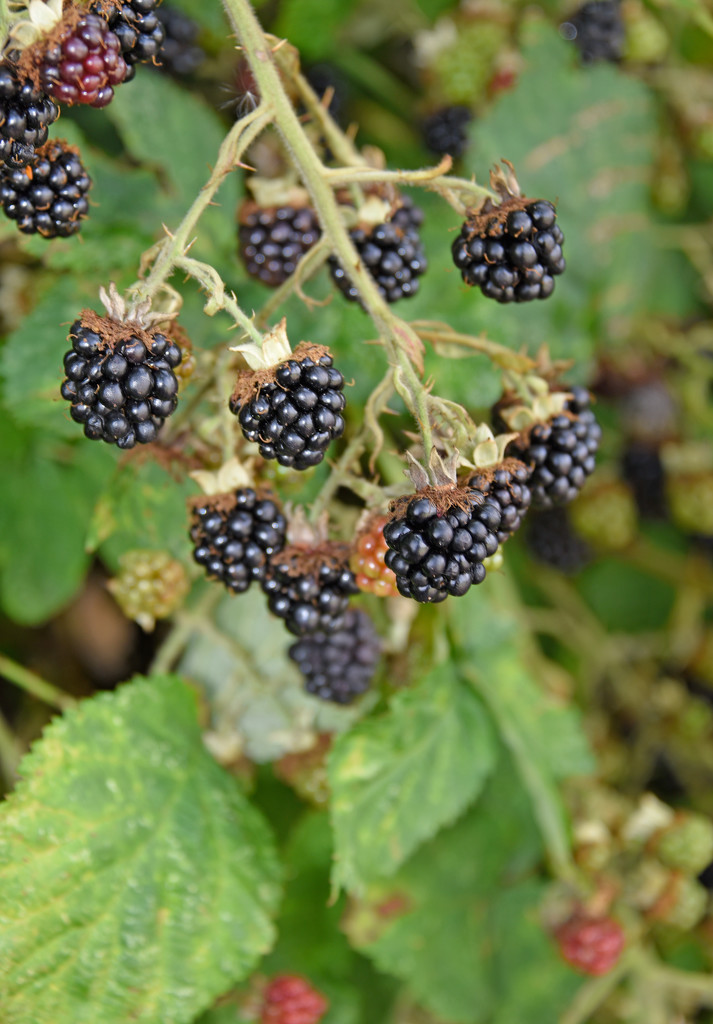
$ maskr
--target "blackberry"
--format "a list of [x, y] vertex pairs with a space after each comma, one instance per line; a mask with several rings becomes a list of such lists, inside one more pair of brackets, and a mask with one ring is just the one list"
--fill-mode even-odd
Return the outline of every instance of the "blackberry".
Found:
[[123, 2], [111, 8], [107, 19], [109, 27], [116, 35], [120, 42], [122, 56], [127, 66], [127, 71], [124, 81], [130, 81], [134, 77], [136, 63], [151, 61], [158, 56], [164, 43], [165, 34], [163, 25], [158, 15], [157, 6], [158, 0], [123, 0]]
[[631, 488], [640, 516], [647, 520], [661, 520], [667, 517], [667, 506], [664, 469], [658, 446], [632, 442], [627, 447], [622, 456], [621, 465], [624, 478]]
[[73, 346], [64, 356], [65, 379], [61, 387], [61, 396], [71, 403], [70, 416], [83, 425], [85, 434], [89, 439], [102, 440], [125, 450], [154, 441], [164, 421], [176, 408], [178, 383], [174, 370], [181, 363], [182, 353], [180, 347], [159, 331], [146, 331], [131, 323], [120, 324], [86, 309], [72, 325], [69, 336]]
[[325, 997], [319, 992], [303, 977], [284, 973], [273, 978], [266, 988], [260, 1020], [260, 1024], [317, 1024], [327, 1011], [329, 1004]]
[[25, 167], [35, 160], [35, 150], [47, 141], [49, 125], [59, 117], [59, 108], [52, 100], [30, 82], [19, 77], [15, 67], [6, 59], [0, 62], [0, 163], [12, 168]]
[[44, 90], [61, 104], [85, 104], [99, 108], [106, 106], [113, 97], [113, 87], [123, 82], [127, 75], [127, 65], [121, 54], [121, 43], [118, 37], [97, 14], [89, 13], [80, 17], [75, 23], [70, 22], [58, 41], [51, 44], [43, 53], [40, 71]]
[[466, 284], [480, 287], [483, 294], [501, 303], [522, 302], [547, 298], [552, 294], [555, 284], [554, 277], [564, 272], [565, 262], [562, 252], [563, 234], [556, 222], [556, 212], [553, 204], [545, 200], [527, 201], [523, 206], [523, 199], [505, 199], [499, 208], [489, 204], [463, 224], [459, 235], [452, 244], [453, 260]]
[[292, 358], [275, 366], [267, 380], [264, 372], [244, 371], [239, 375], [230, 403], [230, 410], [238, 417], [243, 434], [248, 441], [258, 443], [260, 455], [266, 459], [276, 459], [281, 465], [301, 470], [321, 463], [329, 443], [343, 434], [345, 424], [342, 414], [345, 403], [343, 392], [344, 378], [334, 366], [329, 350], [302, 342], [295, 350]]
[[127, 552], [120, 557], [119, 563], [120, 573], [106, 584], [125, 616], [135, 621], [146, 631], [153, 630], [157, 619], [165, 619], [175, 612], [189, 591], [189, 585], [183, 564], [164, 551], [136, 549]]
[[393, 518], [384, 528], [384, 536], [390, 549], [385, 558], [385, 564], [396, 574], [396, 585], [402, 595], [423, 603], [437, 603], [449, 596], [463, 596], [471, 586], [482, 582], [487, 574], [483, 562], [498, 550], [497, 533], [500, 529], [501, 519], [499, 506], [474, 488], [463, 489], [458, 498], [450, 492], [439, 494], [433, 488], [396, 503]]
[[315, 212], [311, 207], [286, 205], [275, 207], [262, 207], [251, 201], [241, 204], [239, 215], [239, 252], [249, 274], [269, 287], [278, 287], [293, 274], [299, 261], [321, 236], [321, 230]]
[[305, 679], [305, 690], [321, 699], [340, 704], [349, 704], [368, 689], [374, 674], [380, 655], [381, 645], [372, 621], [364, 611], [350, 608], [346, 613], [342, 628], [330, 634], [320, 631], [294, 642], [289, 649], [289, 656], [297, 664]]
[[155, 12], [163, 27], [164, 39], [159, 58], [159, 66], [171, 75], [181, 78], [195, 73], [205, 59], [205, 52], [196, 44], [200, 31], [199, 24], [179, 10], [164, 2]]
[[332, 91], [327, 109], [334, 120], [339, 124], [343, 124], [349, 97], [349, 91], [347, 82], [337, 67], [328, 63], [320, 63], [309, 66], [304, 72], [306, 79], [318, 97], [323, 98], [328, 89]]
[[501, 520], [497, 535], [498, 540], [501, 545], [519, 528], [531, 502], [531, 494], [528, 484], [530, 469], [518, 460], [509, 459], [487, 471], [480, 471], [468, 478], [467, 485], [486, 495], [500, 510]]
[[30, 167], [18, 169], [2, 168], [0, 172], [0, 200], [5, 216], [16, 221], [20, 231], [27, 234], [38, 233], [45, 238], [68, 237], [78, 232], [89, 208], [88, 194], [92, 182], [84, 168], [77, 152], [63, 140], [52, 140], [36, 150], [36, 162]]
[[583, 63], [587, 64], [599, 61], [617, 62], [622, 59], [626, 38], [625, 28], [618, 0], [591, 0], [578, 9], [568, 21], [562, 24], [560, 30], [564, 37], [574, 42], [578, 49]]
[[[373, 226], [358, 226], [350, 231], [350, 236], [363, 262], [375, 281], [382, 296], [390, 303], [415, 295], [419, 287], [418, 277], [425, 273], [428, 265], [418, 230], [423, 221], [423, 212], [406, 196], [401, 199], [402, 204], [389, 221]], [[331, 276], [337, 286], [349, 301], [359, 301], [359, 291], [334, 256], [329, 258]]]
[[278, 504], [269, 497], [260, 497], [253, 488], [238, 488], [235, 492], [196, 499], [193, 506], [190, 534], [194, 547], [193, 556], [195, 561], [204, 568], [208, 576], [219, 580], [235, 593], [243, 593], [254, 580], [264, 580], [268, 556], [276, 554], [285, 546], [286, 521]]
[[350, 562], [350, 566], [356, 577], [356, 584], [361, 591], [369, 592], [381, 597], [398, 596], [394, 573], [386, 566], [385, 559], [388, 548], [383, 532], [384, 527], [388, 521], [387, 517], [375, 514], [369, 518], [357, 536]]
[[320, 631], [331, 633], [342, 627], [350, 596], [358, 592], [353, 575], [347, 564], [348, 552], [341, 545], [324, 544], [313, 548], [297, 545], [286, 548], [276, 556], [269, 559], [267, 570], [261, 585], [268, 598], [268, 608], [276, 615], [285, 620], [288, 631], [298, 636], [306, 636]]
[[556, 939], [563, 957], [568, 963], [583, 973], [593, 976], [600, 976], [609, 972], [619, 960], [625, 945], [625, 936], [621, 925], [611, 917], [589, 917], [580, 911], [574, 915], [557, 930]]
[[467, 127], [472, 119], [472, 112], [469, 107], [461, 105], [454, 105], [439, 110], [426, 117], [422, 124], [422, 135], [426, 148], [433, 153], [440, 156], [448, 154], [456, 159], [464, 154], [468, 142], [467, 133]]
[[532, 508], [543, 509], [568, 503], [576, 497], [588, 476], [594, 471], [596, 454], [601, 436], [601, 429], [590, 407], [590, 394], [585, 388], [575, 387], [571, 389], [572, 398], [567, 401], [564, 412], [551, 417], [547, 422], [535, 424], [524, 438], [513, 442], [512, 446], [520, 460], [533, 468], [529, 483], [532, 494]]
[[575, 575], [590, 562], [592, 556], [590, 546], [572, 530], [567, 508], [555, 507], [541, 511], [531, 511], [528, 516], [525, 531], [525, 543], [532, 557], [537, 561], [568, 575]]

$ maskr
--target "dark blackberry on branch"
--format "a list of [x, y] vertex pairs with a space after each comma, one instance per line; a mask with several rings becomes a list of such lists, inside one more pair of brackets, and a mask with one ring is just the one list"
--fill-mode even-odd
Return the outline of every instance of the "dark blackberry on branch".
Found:
[[621, 462], [623, 477], [632, 490], [640, 516], [647, 520], [661, 520], [666, 518], [668, 514], [665, 473], [658, 446], [635, 442], [631, 442], [624, 451]]
[[358, 593], [354, 576], [348, 567], [348, 549], [342, 545], [325, 543], [312, 547], [295, 544], [286, 548], [279, 554], [269, 559], [266, 574], [260, 585], [268, 597], [268, 607], [272, 613], [285, 620], [288, 631], [298, 636], [312, 635], [320, 630], [330, 634], [343, 626], [350, 596]]
[[381, 652], [381, 644], [371, 619], [363, 610], [349, 609], [345, 614], [343, 627], [330, 634], [320, 631], [294, 642], [289, 649], [289, 656], [297, 664], [305, 679], [305, 690], [321, 699], [344, 705], [350, 703], [368, 689], [374, 674]]
[[553, 416], [546, 422], [536, 423], [518, 440], [513, 442], [512, 448], [517, 457], [532, 469], [529, 485], [532, 495], [532, 508], [543, 509], [565, 504], [574, 499], [595, 467], [595, 457], [601, 437], [601, 429], [590, 407], [590, 394], [584, 387], [574, 387], [562, 413]]
[[531, 493], [528, 485], [530, 470], [527, 466], [515, 459], [508, 459], [498, 465], [485, 471], [479, 470], [467, 479], [467, 485], [482, 493], [499, 508], [501, 517], [500, 526], [497, 532], [498, 541], [501, 545], [520, 527], [531, 502]]
[[585, 540], [575, 533], [570, 522], [568, 510], [562, 507], [555, 507], [540, 511], [530, 511], [525, 526], [525, 543], [531, 555], [535, 560], [569, 575], [575, 575], [592, 560], [592, 552]]
[[43, 86], [47, 93], [61, 104], [85, 104], [99, 108], [106, 106], [113, 97], [113, 87], [126, 80], [128, 67], [121, 53], [121, 44], [119, 38], [97, 14], [89, 13], [68, 22], [66, 28], [56, 41], [51, 42], [42, 53], [40, 72]]
[[132, 80], [135, 74], [135, 64], [151, 61], [159, 55], [164, 44], [165, 34], [162, 22], [159, 17], [157, 7], [159, 0], [125, 0], [109, 9], [107, 19], [109, 27], [119, 39], [123, 58], [127, 66], [126, 82]]
[[78, 232], [89, 209], [88, 194], [92, 181], [83, 166], [77, 151], [63, 140], [53, 140], [38, 148], [33, 166], [19, 169], [1, 168], [0, 173], [0, 200], [5, 216], [16, 221], [20, 231], [27, 234], [39, 233], [43, 238], [68, 237]]
[[241, 372], [230, 400], [230, 409], [238, 417], [243, 434], [247, 440], [258, 444], [261, 457], [276, 460], [282, 465], [302, 471], [321, 462], [330, 443], [344, 432], [345, 423], [342, 414], [345, 403], [343, 392], [344, 378], [334, 366], [330, 351], [322, 346], [301, 343], [287, 360], [267, 370]]
[[194, 74], [205, 60], [205, 52], [197, 43], [200, 32], [200, 25], [181, 11], [164, 2], [155, 12], [164, 29], [164, 40], [159, 57], [158, 66], [173, 76], [180, 78]]
[[559, 29], [565, 38], [574, 42], [578, 49], [583, 63], [588, 64], [598, 61], [618, 62], [622, 58], [626, 40], [625, 26], [622, 18], [619, 0], [591, 0], [578, 9]]
[[261, 497], [253, 488], [245, 487], [230, 493], [197, 498], [193, 503], [190, 535], [194, 545], [193, 556], [195, 561], [204, 568], [208, 576], [219, 580], [234, 593], [243, 593], [254, 580], [264, 580], [268, 557], [276, 554], [285, 546], [286, 522], [278, 503], [270, 497]]
[[[423, 213], [407, 195], [401, 198], [401, 205], [388, 221], [371, 226], [359, 225], [350, 231], [350, 236], [362, 260], [385, 300], [390, 303], [415, 295], [419, 287], [418, 279], [427, 269], [427, 261], [418, 230], [423, 222]], [[340, 290], [349, 301], [359, 301], [359, 292], [335, 257], [330, 257], [329, 262], [332, 279]]]
[[59, 117], [59, 108], [51, 99], [29, 81], [22, 78], [9, 60], [2, 60], [0, 64], [0, 162], [10, 168], [23, 168], [34, 161], [36, 150], [47, 141], [49, 125]]
[[422, 134], [425, 146], [433, 153], [440, 156], [448, 154], [455, 159], [463, 155], [467, 146], [467, 128], [473, 117], [472, 111], [469, 107], [461, 105], [454, 105], [439, 110], [431, 114], [422, 121]]
[[554, 289], [554, 277], [564, 272], [565, 262], [562, 252], [563, 234], [556, 222], [556, 213], [553, 204], [545, 200], [528, 201], [512, 196], [496, 208], [487, 202], [482, 211], [465, 222], [452, 245], [453, 260], [466, 284], [480, 287], [483, 294], [501, 303], [522, 302], [550, 297]]
[[249, 199], [242, 204], [239, 213], [239, 252], [249, 274], [269, 287], [278, 287], [293, 274], [299, 261], [320, 238], [321, 231], [315, 212], [311, 207], [290, 205], [262, 207]]
[[181, 363], [182, 353], [177, 344], [157, 330], [145, 330], [135, 323], [121, 323], [85, 309], [80, 318], [73, 323], [69, 336], [73, 346], [64, 356], [65, 379], [61, 388], [62, 397], [71, 403], [70, 416], [83, 425], [85, 435], [92, 440], [101, 440], [125, 449], [155, 441], [162, 423], [176, 409], [178, 382], [174, 371]]
[[427, 488], [409, 498], [397, 500], [392, 509], [392, 518], [382, 531], [390, 550], [385, 557], [385, 564], [396, 574], [396, 585], [402, 595], [423, 603], [437, 603], [449, 596], [462, 596], [475, 584], [481, 583], [487, 574], [483, 562], [497, 551], [501, 517], [499, 506], [475, 488], [447, 489]]

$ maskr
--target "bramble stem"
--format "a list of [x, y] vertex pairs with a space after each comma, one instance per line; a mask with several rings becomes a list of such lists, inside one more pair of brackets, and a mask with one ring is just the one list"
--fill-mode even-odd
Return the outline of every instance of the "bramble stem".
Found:
[[460, 195], [471, 198], [476, 205], [487, 199], [499, 203], [499, 197], [489, 189], [466, 179], [451, 177], [446, 174], [452, 164], [451, 156], [445, 156], [437, 167], [425, 168], [418, 170], [398, 170], [392, 171], [369, 167], [343, 168], [328, 169], [326, 173], [326, 179], [333, 187], [337, 187], [368, 182], [391, 182], [403, 185], [421, 185], [442, 195], [460, 214], [465, 215], [467, 204], [453, 197]]
[[204, 307], [206, 314], [210, 316], [221, 310], [228, 312], [235, 321], [255, 343], [258, 349], [262, 349], [262, 336], [251, 318], [240, 307], [234, 294], [226, 294], [224, 284], [216, 270], [210, 265], [186, 256], [177, 256], [174, 261], [174, 265], [177, 269], [181, 269], [200, 283], [210, 296]]
[[33, 696], [61, 711], [74, 707], [77, 703], [73, 697], [65, 693], [35, 673], [4, 655], [0, 654], [0, 675]]

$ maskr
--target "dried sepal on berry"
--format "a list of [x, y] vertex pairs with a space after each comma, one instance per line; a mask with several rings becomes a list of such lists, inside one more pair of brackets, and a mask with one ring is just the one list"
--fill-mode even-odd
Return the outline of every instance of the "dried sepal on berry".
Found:
[[307, 636], [320, 631], [330, 633], [342, 628], [350, 597], [358, 593], [354, 576], [349, 567], [349, 550], [348, 545], [332, 541], [317, 541], [313, 543], [291, 543], [269, 560], [266, 575], [261, 585], [268, 598], [268, 606], [271, 612], [284, 620], [288, 630], [296, 636]]
[[166, 551], [137, 549], [124, 553], [119, 560], [119, 573], [106, 584], [108, 588], [126, 616], [135, 621], [147, 632], [154, 629], [156, 621], [170, 617], [181, 605], [189, 590], [189, 585], [184, 566]]
[[[497, 534], [499, 543], [503, 543], [520, 527], [531, 502], [531, 494], [528, 484], [531, 473], [530, 468], [518, 459], [505, 457], [505, 449], [518, 435], [514, 433], [494, 435], [486, 424], [481, 424], [476, 432], [474, 449], [469, 459], [461, 457], [460, 464], [472, 470], [464, 479], [464, 484], [487, 496], [500, 509], [501, 521]], [[489, 562], [488, 569], [494, 564]]]

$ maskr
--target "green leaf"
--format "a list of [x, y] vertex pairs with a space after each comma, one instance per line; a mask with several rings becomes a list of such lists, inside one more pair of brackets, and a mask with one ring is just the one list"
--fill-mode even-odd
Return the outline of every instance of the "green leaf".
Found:
[[3, 978], [3, 1020], [8, 1024], [125, 1024], [128, 1020], [149, 1024], [180, 1024], [191, 1020], [232, 984], [247, 974], [273, 941], [271, 917], [278, 900], [278, 871], [274, 846], [264, 822], [239, 791], [236, 782], [213, 761], [202, 744], [194, 695], [177, 677], [140, 679], [88, 701], [52, 723], [21, 767], [23, 779], [0, 815], [0, 974]]
[[289, 39], [292, 44], [297, 47], [306, 60], [317, 60], [330, 57], [334, 54], [335, 40], [355, 5], [355, 0], [283, 0], [277, 20], [273, 30], [277, 35]]
[[360, 889], [371, 880], [393, 874], [402, 862], [420, 845], [442, 827], [454, 821], [478, 795], [493, 766], [494, 748], [490, 724], [477, 697], [458, 681], [452, 664], [439, 667], [413, 687], [395, 696], [383, 717], [366, 719], [336, 741], [328, 763], [332, 798], [331, 809], [335, 838], [334, 883], [350, 889]]

